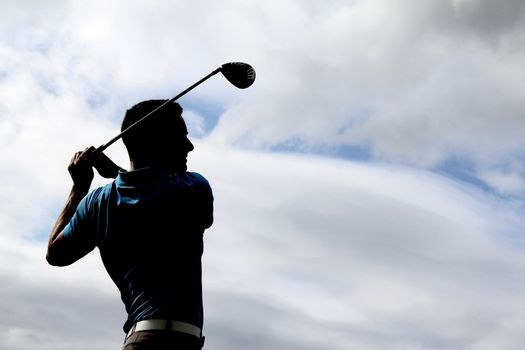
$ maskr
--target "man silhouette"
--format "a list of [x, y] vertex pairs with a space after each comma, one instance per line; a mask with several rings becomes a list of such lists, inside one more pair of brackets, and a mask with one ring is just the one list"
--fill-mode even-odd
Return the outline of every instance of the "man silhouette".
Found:
[[[123, 328], [126, 335], [123, 350], [156, 349], [200, 349], [203, 344], [202, 330], [203, 320], [201, 258], [203, 251], [203, 232], [213, 223], [213, 195], [207, 180], [197, 173], [187, 172], [186, 159], [193, 146], [189, 139], [181, 108], [177, 103], [169, 103], [122, 137], [130, 158], [130, 172], [123, 171], [103, 154], [95, 154], [93, 146], [75, 154], [68, 168], [73, 184], [68, 200], [50, 235], [46, 258], [51, 265], [60, 266], [70, 265], [98, 246], [106, 270], [120, 291], [128, 316]], [[122, 131], [167, 100], [151, 100], [139, 103], [126, 112], [122, 125]], [[94, 173], [93, 166], [102, 176], [116, 178], [111, 183], [89, 192]]]

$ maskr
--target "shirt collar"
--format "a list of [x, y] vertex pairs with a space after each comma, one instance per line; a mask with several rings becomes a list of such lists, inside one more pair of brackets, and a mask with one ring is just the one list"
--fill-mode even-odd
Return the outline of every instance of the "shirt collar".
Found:
[[168, 179], [173, 176], [176, 176], [165, 171], [155, 168], [150, 167], [146, 167], [132, 171], [126, 171], [120, 170], [118, 175], [115, 181], [120, 185], [126, 185], [143, 184], [156, 182], [161, 181]]

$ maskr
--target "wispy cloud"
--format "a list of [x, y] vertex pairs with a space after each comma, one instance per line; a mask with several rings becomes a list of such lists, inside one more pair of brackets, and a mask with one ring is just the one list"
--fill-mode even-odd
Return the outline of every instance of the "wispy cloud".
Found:
[[[197, 142], [191, 166], [207, 174], [215, 190], [217, 222], [206, 235], [204, 283], [209, 346], [215, 348], [266, 348], [271, 345], [289, 349], [355, 348], [370, 349], [438, 348], [483, 349], [490, 344], [506, 344], [508, 349], [518, 349], [524, 340], [518, 326], [524, 323], [522, 298], [525, 263], [520, 246], [510, 239], [515, 227], [524, 227], [523, 219], [513, 207], [472, 188], [466, 188], [425, 171], [351, 163], [312, 157], [248, 152], [217, 148], [216, 144]], [[26, 340], [37, 338], [57, 349], [89, 348], [91, 334], [99, 334], [100, 348], [109, 348], [121, 337], [120, 328], [124, 315], [118, 304], [118, 295], [103, 270], [96, 254], [75, 266], [64, 269], [45, 267], [42, 244], [3, 240], [2, 266], [15, 266], [14, 270], [5, 269], [1, 277], [10, 287], [2, 292], [3, 307], [10, 315], [3, 327], [15, 349], [23, 349]], [[28, 323], [24, 315], [32, 312], [39, 314]]]

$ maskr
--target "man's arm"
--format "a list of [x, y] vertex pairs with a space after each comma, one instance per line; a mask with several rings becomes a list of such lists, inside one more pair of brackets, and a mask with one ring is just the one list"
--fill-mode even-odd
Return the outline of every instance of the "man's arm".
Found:
[[75, 213], [78, 205], [84, 196], [88, 193], [89, 186], [87, 190], [73, 186], [65, 205], [65, 206], [58, 218], [51, 232], [48, 244], [48, 248], [46, 258], [49, 264], [56, 266], [64, 266], [69, 265], [79, 259], [87, 253], [77, 251], [71, 247], [67, 240], [64, 237], [64, 229]]
[[73, 181], [74, 182], [64, 208], [60, 214], [50, 234], [46, 258], [49, 264], [56, 266], [63, 266], [70, 265], [85, 255], [90, 251], [76, 246], [69, 240], [64, 238], [64, 229], [72, 219], [80, 202], [88, 193], [94, 176], [93, 165], [101, 175], [105, 177], [116, 177], [120, 168], [107, 157], [103, 153], [93, 156], [94, 147], [90, 147], [83, 151], [75, 153], [68, 167], [68, 170]]
[[70, 194], [64, 208], [58, 218], [50, 234], [46, 258], [49, 264], [56, 266], [65, 266], [70, 264], [82, 257], [81, 252], [77, 252], [69, 246], [68, 242], [64, 237], [63, 230], [70, 221], [75, 213], [78, 205], [82, 199], [89, 191], [94, 174], [89, 158], [92, 151], [91, 147], [81, 152], [76, 152], [70, 162], [68, 169], [73, 182]]

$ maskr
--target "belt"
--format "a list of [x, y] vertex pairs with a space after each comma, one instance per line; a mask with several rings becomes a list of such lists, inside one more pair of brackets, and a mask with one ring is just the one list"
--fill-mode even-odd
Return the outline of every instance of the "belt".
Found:
[[140, 321], [134, 324], [130, 331], [128, 332], [127, 337], [129, 337], [132, 333], [140, 331], [153, 330], [166, 330], [180, 332], [192, 335], [198, 338], [198, 339], [202, 339], [202, 333], [200, 328], [192, 324], [186, 322], [169, 320], [161, 319], [149, 319]]

